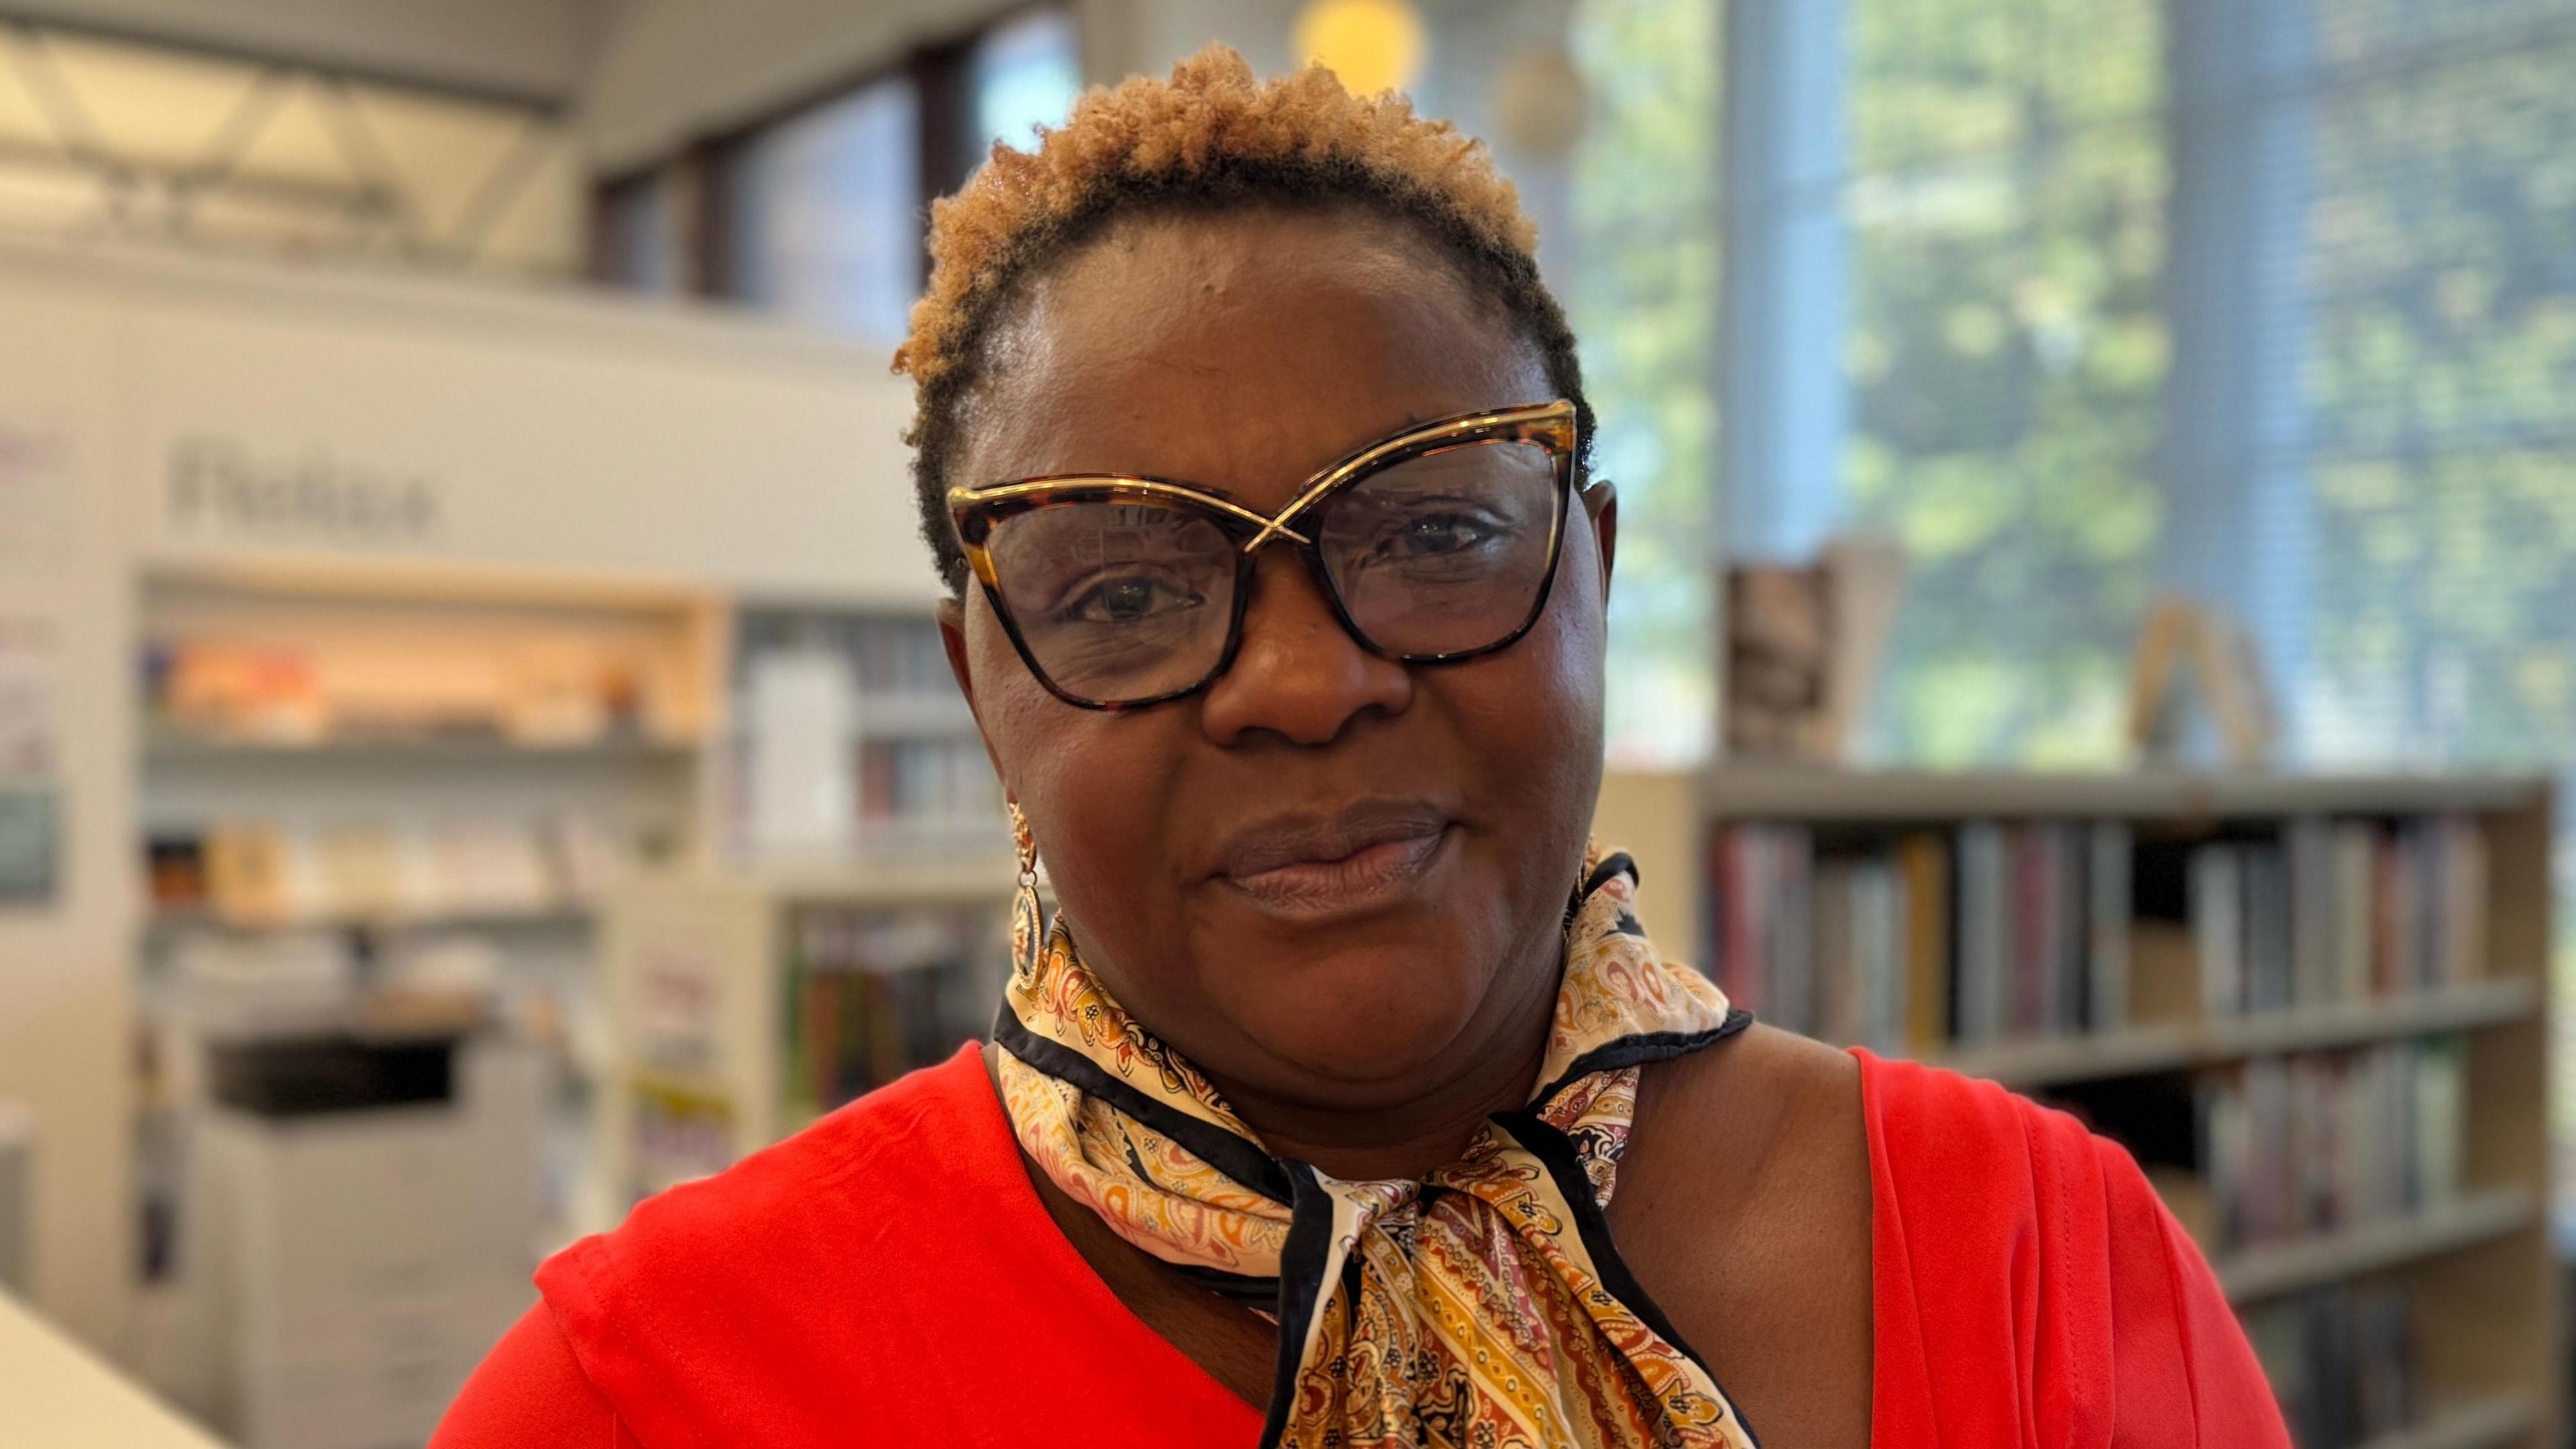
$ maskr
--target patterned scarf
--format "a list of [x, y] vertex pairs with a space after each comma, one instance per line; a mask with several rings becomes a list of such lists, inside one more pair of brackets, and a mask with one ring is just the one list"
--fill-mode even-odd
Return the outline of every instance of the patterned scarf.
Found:
[[1003, 1099], [1020, 1144], [1054, 1182], [1128, 1241], [1281, 1324], [1281, 1353], [1261, 1444], [1316, 1449], [1668, 1446], [1752, 1449], [1756, 1441], [1705, 1365], [1681, 1341], [1620, 1260], [1603, 1218], [1634, 1112], [1640, 1065], [1696, 1051], [1748, 1022], [1703, 975], [1659, 959], [1633, 917], [1634, 866], [1616, 854], [1591, 869], [1568, 926], [1566, 959], [1538, 1088], [1522, 1110], [1494, 1114], [1456, 1161], [1417, 1181], [1341, 1181], [1267, 1152], [1198, 1070], [1127, 1016], [1083, 963], [1061, 915], [1032, 963], [1015, 975], [997, 1031]]

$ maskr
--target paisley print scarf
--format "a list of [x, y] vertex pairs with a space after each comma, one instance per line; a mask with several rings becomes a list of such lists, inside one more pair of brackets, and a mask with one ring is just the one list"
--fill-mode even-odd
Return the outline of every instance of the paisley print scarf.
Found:
[[1752, 1449], [1756, 1441], [1713, 1377], [1630, 1276], [1603, 1219], [1631, 1125], [1641, 1064], [1693, 1052], [1747, 1024], [1705, 976], [1659, 959], [1633, 916], [1634, 868], [1623, 854], [1594, 864], [1570, 914], [1565, 965], [1538, 1085], [1522, 1110], [1493, 1114], [1457, 1160], [1418, 1181], [1342, 1181], [1267, 1151], [1196, 1068], [1126, 1015], [1088, 968], [1060, 915], [1040, 951], [1024, 951], [997, 1029], [1001, 1091], [1019, 1143], [1055, 1183], [1131, 1243], [1279, 1323], [1282, 1345], [1262, 1445], [1349, 1449], [1661, 1446]]

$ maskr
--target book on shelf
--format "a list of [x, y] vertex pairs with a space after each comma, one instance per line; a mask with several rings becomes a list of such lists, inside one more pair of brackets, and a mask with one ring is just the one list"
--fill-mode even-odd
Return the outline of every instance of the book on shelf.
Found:
[[2243, 1315], [2247, 1334], [2296, 1441], [2306, 1449], [2352, 1449], [2402, 1432], [2417, 1422], [2420, 1413], [2407, 1291], [2401, 1285], [2379, 1284], [2362, 1287], [2338, 1283], [2259, 1307]]
[[722, 1093], [694, 1085], [647, 1081], [631, 1084], [632, 1181], [626, 1185], [629, 1201], [638, 1201], [678, 1184], [722, 1172], [736, 1160], [733, 1105]]
[[858, 687], [866, 695], [912, 697], [922, 695], [954, 696], [955, 685], [936, 623], [925, 619], [871, 619], [859, 634], [856, 655]]
[[858, 810], [862, 836], [999, 837], [1004, 819], [999, 783], [978, 737], [953, 740], [923, 739], [869, 740], [860, 745]]
[[2212, 1017], [2340, 1003], [2461, 984], [2484, 976], [2487, 870], [2484, 837], [2474, 822], [2457, 816], [2433, 816], [2400, 821], [2302, 819], [2290, 822], [2278, 838], [2211, 841], [2189, 846], [2189, 923], [2198, 948], [2204, 1011]]
[[2200, 1155], [2210, 1206], [2207, 1249], [2221, 1253], [2285, 1242], [2430, 1210], [2457, 1199], [2462, 1184], [2466, 1102], [2464, 1050], [2456, 1036], [2433, 1036], [2390, 1042], [2358, 1050], [2253, 1058], [2235, 1068], [2202, 1074], [2194, 1090]]
[[362, 923], [478, 916], [532, 915], [584, 907], [599, 900], [626, 861], [606, 830], [588, 818], [567, 814], [534, 821], [484, 820], [421, 822], [346, 821], [317, 825], [228, 821], [196, 832], [164, 831], [145, 843], [155, 908], [175, 910], [203, 907], [218, 921], [249, 928], [311, 923]]
[[1971, 821], [1952, 831], [1915, 830], [1820, 845], [1806, 826], [1753, 823], [1725, 827], [1711, 839], [1711, 957], [1714, 976], [1738, 1003], [1786, 1028], [1892, 1052], [1931, 1053], [1947, 1045], [2115, 1028], [2127, 1020], [2130, 900], [2129, 831], [2120, 823], [2008, 825]]
[[1881, 828], [1761, 821], [1722, 824], [1707, 837], [1706, 955], [1711, 973], [1739, 1004], [1786, 1029], [1912, 1054], [2121, 1030], [2134, 1025], [2329, 1006], [2462, 984], [2484, 977], [2487, 870], [2484, 836], [2473, 819], [2443, 815], [2392, 820], [2300, 818], [2267, 833], [2240, 828], [2212, 840], [2138, 835], [2125, 820], [1967, 820], [1945, 828]]
[[806, 1112], [826, 1112], [912, 1070], [942, 1061], [962, 1043], [988, 1030], [1002, 991], [1005, 923], [996, 909], [813, 907], [799, 909], [789, 927], [784, 978], [784, 1097], [793, 1106]]

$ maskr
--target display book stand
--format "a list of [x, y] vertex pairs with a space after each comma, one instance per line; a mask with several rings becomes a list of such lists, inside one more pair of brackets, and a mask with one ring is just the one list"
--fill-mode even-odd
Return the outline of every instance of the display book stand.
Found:
[[[2552, 793], [2545, 778], [1879, 774], [1737, 765], [1714, 768], [1701, 782], [1708, 962], [1731, 990], [1805, 1017], [1788, 1023], [1985, 1077], [2078, 1112], [2138, 1156], [2178, 1217], [2200, 1238], [2309, 1449], [2366, 1441], [2373, 1449], [2556, 1445], [2566, 1344], [2548, 1229], [2547, 1031]], [[2328, 1343], [2301, 1338], [2324, 1315]]]

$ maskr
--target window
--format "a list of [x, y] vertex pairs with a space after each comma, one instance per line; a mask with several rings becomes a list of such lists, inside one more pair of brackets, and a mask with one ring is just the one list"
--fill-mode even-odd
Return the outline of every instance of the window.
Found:
[[1711, 741], [1708, 558], [1802, 556], [1842, 529], [1891, 534], [1909, 553], [1907, 603], [1862, 744], [1867, 757], [1896, 764], [2106, 764], [2117, 758], [2130, 642], [2157, 568], [2162, 502], [2156, 474], [2167, 368], [2165, 34], [2156, 0], [1594, 0], [1577, 11], [1578, 55], [1595, 97], [1593, 122], [1574, 170], [1580, 261], [1569, 297], [1602, 421], [1600, 463], [1621, 484], [1625, 525], [1613, 604], [1612, 748], [1630, 760], [1689, 762]]
[[1593, 0], [1577, 13], [1576, 62], [1594, 99], [1593, 116], [1572, 169], [1575, 264], [1565, 298], [1582, 348], [1586, 385], [1600, 418], [1595, 464], [1619, 489], [1622, 524], [1613, 586], [1607, 732], [1612, 759], [1639, 766], [1689, 764], [1707, 755], [1713, 727], [1709, 571], [1713, 542], [1717, 420], [1709, 371], [1718, 287], [1717, 187], [1718, 89], [1717, 0]]
[[1901, 539], [1909, 558], [1906, 603], [1867, 736], [1870, 753], [1944, 767], [1996, 761], [2051, 765], [2110, 764], [2119, 756], [2129, 652], [2154, 568], [2160, 509], [2154, 477], [2167, 343], [2161, 309], [2165, 246], [2162, 27], [2154, 0], [1851, 0], [1850, 179], [1829, 193], [1788, 200], [1839, 207], [1850, 237], [1850, 319], [1843, 365], [1851, 424], [1840, 473], [1848, 522]]
[[1909, 556], [1905, 604], [1860, 746], [1864, 758], [1934, 766], [2111, 764], [2118, 756], [2129, 646], [2154, 574], [2161, 513], [2155, 477], [2167, 349], [2163, 315], [2166, 173], [2162, 18], [2155, 0], [1742, 0], [1729, 8], [1725, 406], [1726, 546], [1735, 557], [1808, 554], [1833, 531], [1860, 530], [1893, 537]]
[[762, 132], [745, 147], [734, 182], [731, 293], [752, 304], [831, 326], [889, 346], [900, 340], [921, 280], [920, 119], [916, 89], [899, 75], [871, 83], [842, 98]]
[[646, 290], [684, 289], [732, 299], [889, 348], [901, 339], [923, 280], [925, 228], [930, 201], [956, 190], [997, 139], [1024, 148], [1034, 143], [1036, 126], [1061, 123], [1081, 85], [1075, 27], [1067, 9], [1042, 5], [1018, 12], [977, 33], [923, 47], [773, 118], [700, 143], [635, 179], [605, 183], [599, 191], [596, 267], [601, 278]]
[[970, 84], [979, 154], [995, 140], [1023, 150], [1034, 146], [1036, 127], [1061, 125], [1081, 87], [1077, 40], [1071, 15], [1062, 9], [1040, 9], [1000, 25], [977, 41], [969, 60]]
[[2252, 521], [2278, 530], [2263, 546], [2305, 558], [2297, 596], [2266, 601], [2288, 639], [2289, 692], [2298, 743], [2317, 760], [2576, 764], [2576, 280], [2576, 5], [2532, 0], [2427, 7], [2382, 0], [2309, 0], [2303, 60], [2265, 99], [2289, 111], [2305, 164], [2284, 224], [2256, 238], [2258, 270], [2290, 281], [2302, 302], [2291, 342], [2300, 425], [2273, 445], [2306, 505]]

